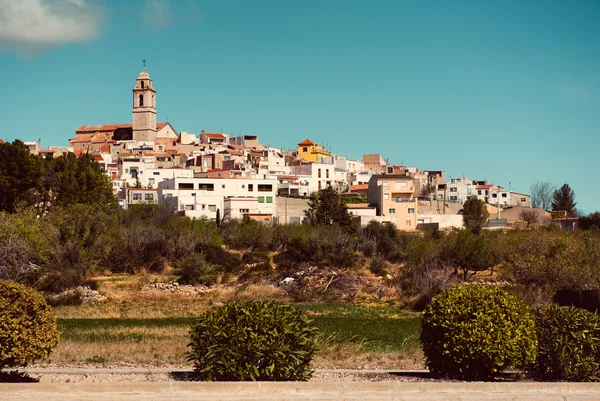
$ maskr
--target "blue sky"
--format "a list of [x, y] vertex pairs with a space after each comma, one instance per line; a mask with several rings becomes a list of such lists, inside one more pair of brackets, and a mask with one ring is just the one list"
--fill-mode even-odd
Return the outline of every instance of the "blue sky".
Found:
[[42, 140], [42, 145], [65, 145], [79, 125], [131, 122], [131, 91], [144, 59], [157, 91], [158, 121], [170, 121], [177, 130], [198, 133], [202, 130], [258, 135], [262, 143], [286, 149], [307, 138], [326, 145], [337, 154], [359, 159], [363, 153], [380, 153], [391, 162], [426, 169], [445, 169], [448, 176], [486, 179], [524, 193], [535, 180], [549, 181], [559, 186], [566, 182], [575, 190], [578, 207], [587, 212], [599, 210], [600, 186], [594, 183], [600, 166], [600, 1], [558, 1], [355, 1], [143, 0], [0, 0], [0, 113], [3, 122], [0, 135], [4, 139]]

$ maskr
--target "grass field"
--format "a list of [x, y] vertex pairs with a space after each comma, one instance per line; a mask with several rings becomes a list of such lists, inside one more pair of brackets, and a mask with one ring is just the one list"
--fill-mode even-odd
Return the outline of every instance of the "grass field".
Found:
[[[229, 300], [243, 298], [281, 298], [280, 294], [273, 293], [271, 289], [255, 288], [233, 294], [227, 290], [218, 293], [192, 297], [175, 294], [145, 294], [139, 292], [139, 284], [129, 278], [105, 280], [102, 285], [110, 300], [102, 304], [61, 307], [56, 309], [61, 340], [51, 359], [51, 363], [60, 365], [163, 366], [187, 366], [185, 359], [189, 331], [198, 315], [212, 305], [218, 305]], [[422, 356], [419, 349], [420, 315], [401, 309], [393, 304], [381, 303], [362, 305], [335, 303], [320, 304], [297, 304], [310, 318], [320, 330], [318, 340], [319, 350], [313, 362], [315, 368], [405, 368], [422, 366]]]

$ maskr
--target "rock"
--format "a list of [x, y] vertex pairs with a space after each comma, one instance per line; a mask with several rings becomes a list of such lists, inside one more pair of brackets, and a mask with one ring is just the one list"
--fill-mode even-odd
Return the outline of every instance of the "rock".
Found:
[[291, 285], [295, 280], [295, 279], [291, 277], [288, 277], [284, 279], [281, 282], [282, 284], [287, 285]]

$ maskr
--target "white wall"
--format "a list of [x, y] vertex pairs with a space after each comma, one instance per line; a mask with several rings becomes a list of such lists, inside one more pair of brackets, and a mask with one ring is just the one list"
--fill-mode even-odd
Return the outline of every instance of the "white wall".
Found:
[[[161, 182], [157, 186], [162, 190], [160, 203], [175, 202], [178, 211], [185, 211], [186, 215], [195, 216], [204, 216], [210, 218], [216, 218], [216, 209], [220, 209], [222, 218], [224, 211], [224, 201], [226, 197], [247, 197], [256, 199], [258, 210], [262, 213], [276, 215], [276, 201], [277, 181], [273, 179], [266, 180], [254, 179], [228, 179], [206, 178], [172, 178]], [[258, 185], [271, 185], [270, 191], [258, 191]], [[181, 189], [180, 184], [192, 184], [193, 189]], [[203, 185], [209, 185], [212, 184], [213, 191], [203, 189]], [[252, 191], [249, 190], [252, 185]]]
[[447, 215], [435, 214], [419, 214], [417, 220], [417, 224], [426, 223], [424, 224], [433, 223], [438, 223], [440, 229], [456, 227], [454, 228], [463, 228], [463, 216], [461, 215], [445, 214]]

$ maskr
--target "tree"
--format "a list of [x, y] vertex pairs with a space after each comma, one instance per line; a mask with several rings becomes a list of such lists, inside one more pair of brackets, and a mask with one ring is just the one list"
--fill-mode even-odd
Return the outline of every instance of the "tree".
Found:
[[317, 194], [311, 194], [310, 199], [308, 203], [309, 209], [304, 211], [305, 215], [304, 221], [312, 225], [329, 225], [336, 224], [343, 228], [346, 232], [354, 232], [355, 228], [353, 222], [352, 216], [348, 211], [345, 203], [341, 200], [339, 195], [335, 189], [328, 187]]
[[429, 183], [430, 184], [427, 184], [420, 189], [420, 197], [427, 198], [431, 199], [431, 196], [435, 194], [435, 187], [434, 185]]
[[480, 200], [475, 196], [470, 196], [465, 202], [463, 206], [463, 222], [465, 227], [475, 234], [479, 234], [482, 228], [487, 225], [489, 214], [487, 207], [484, 201]]
[[0, 211], [14, 212], [16, 204], [21, 201], [25, 201], [31, 204], [31, 192], [39, 192], [44, 171], [43, 159], [30, 153], [25, 145], [20, 140], [16, 140], [12, 143], [0, 143]]
[[575, 194], [573, 190], [565, 183], [559, 190], [554, 191], [552, 203], [552, 211], [565, 211], [569, 217], [574, 217], [576, 214], [575, 208], [576, 204], [575, 199]]
[[579, 221], [580, 225], [579, 225], [581, 229], [600, 229], [600, 212], [596, 212], [584, 217], [580, 217]]
[[66, 206], [74, 204], [86, 204], [107, 207], [116, 206], [116, 199], [112, 191], [112, 186], [110, 181], [98, 164], [91, 155], [85, 154], [81, 157], [77, 157], [74, 153], [69, 153], [52, 160], [47, 161], [49, 171], [57, 176], [53, 183], [54, 187], [50, 189], [55, 195], [55, 202], [60, 206]]
[[526, 224], [526, 228], [532, 228], [536, 226], [539, 222], [540, 221], [540, 217], [535, 209], [525, 209], [527, 210], [523, 210], [520, 214], [520, 219], [523, 220]]
[[550, 208], [555, 188], [553, 184], [549, 182], [537, 181], [530, 186], [531, 200], [532, 207], [537, 208], [541, 208], [547, 210]]
[[475, 272], [485, 270], [494, 266], [495, 262], [495, 256], [488, 236], [483, 234], [477, 235], [466, 230], [461, 230], [457, 237], [454, 249], [454, 261], [456, 266], [460, 266], [463, 272], [463, 281], [469, 279], [469, 272]]

